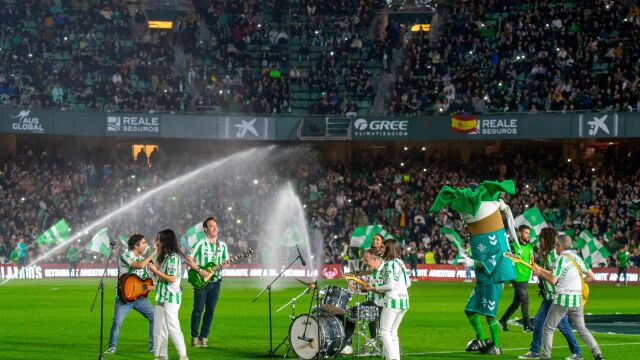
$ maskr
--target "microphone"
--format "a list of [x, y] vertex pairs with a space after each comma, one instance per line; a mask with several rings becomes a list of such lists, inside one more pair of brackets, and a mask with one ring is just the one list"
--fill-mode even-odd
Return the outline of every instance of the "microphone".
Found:
[[295, 245], [298, 252], [298, 256], [303, 266], [306, 266], [306, 262], [302, 256], [297, 244]]

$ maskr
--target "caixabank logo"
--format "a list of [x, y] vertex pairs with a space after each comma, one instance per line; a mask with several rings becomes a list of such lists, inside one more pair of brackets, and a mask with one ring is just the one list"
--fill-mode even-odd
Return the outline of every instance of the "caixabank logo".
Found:
[[362, 118], [358, 118], [353, 123], [353, 135], [357, 137], [409, 137], [409, 120], [369, 120]]
[[617, 113], [611, 114], [579, 114], [579, 122], [578, 135], [581, 137], [615, 137], [619, 136], [619, 118]]

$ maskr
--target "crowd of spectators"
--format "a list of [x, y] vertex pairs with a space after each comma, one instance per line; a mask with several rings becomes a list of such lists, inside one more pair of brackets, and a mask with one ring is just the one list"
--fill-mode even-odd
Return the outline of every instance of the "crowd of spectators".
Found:
[[[195, 79], [199, 94], [196, 100], [196, 108], [200, 110], [216, 109], [222, 112], [272, 114], [289, 112], [289, 87], [288, 72], [289, 44], [286, 23], [281, 24], [277, 18], [284, 10], [275, 8], [282, 1], [271, 1], [267, 2], [251, 0], [235, 1], [209, 0], [194, 1], [196, 18], [194, 28], [207, 35], [197, 42], [193, 53], [187, 58], [190, 77]], [[275, 15], [275, 20], [267, 17], [270, 8]]]
[[387, 104], [387, 114], [414, 115], [441, 113], [525, 112], [590, 110], [597, 111], [640, 111], [639, 45], [636, 40], [640, 34], [639, 14], [640, 10], [635, 2], [616, 2], [605, 0], [581, 1], [577, 2], [484, 0], [465, 2], [460, 6], [440, 12], [443, 34], [435, 46], [427, 33], [415, 33], [403, 44], [405, 61], [397, 73], [397, 82]]
[[[302, 0], [291, 4], [291, 30], [293, 43], [299, 45], [292, 49], [292, 58], [297, 61], [298, 66], [292, 68], [292, 81], [316, 96], [308, 112], [315, 114], [344, 114], [358, 111], [358, 104], [365, 100], [372, 104], [375, 96], [371, 73], [365, 62], [375, 61], [378, 57], [372, 56], [372, 42], [368, 35], [369, 28], [375, 16], [375, 1], [335, 0], [326, 1]], [[318, 56], [309, 56], [315, 49]]]
[[0, 102], [1, 106], [16, 107], [75, 109], [93, 109], [107, 111], [189, 111], [191, 100], [185, 86], [187, 80], [173, 69], [175, 34], [171, 32], [148, 31], [146, 24], [147, 19], [144, 12], [139, 9], [131, 11], [125, 0], [68, 1], [63, 3], [59, 0], [27, 0], [4, 4], [0, 7], [3, 29], [0, 35]]
[[[193, 10], [176, 19], [172, 31], [148, 30], [146, 13], [123, 0], [63, 1], [57, 0], [27, 0], [3, 3], [0, 13], [4, 30], [0, 33], [0, 105], [10, 107], [89, 109], [108, 111], [216, 111], [272, 114], [291, 112], [293, 97], [291, 87], [309, 92], [313, 101], [307, 112], [317, 114], [352, 114], [374, 103], [378, 79], [371, 69], [382, 65], [381, 71], [395, 71], [396, 81], [388, 96], [386, 115], [423, 115], [443, 113], [524, 112], [589, 110], [600, 111], [640, 111], [639, 44], [633, 40], [640, 36], [640, 8], [635, 4], [597, 0], [559, 3], [551, 1], [517, 2], [490, 0], [467, 2], [438, 10], [440, 38], [435, 39], [427, 32], [411, 32], [408, 25], [388, 20], [379, 0], [276, 0], [264, 1], [193, 0]], [[394, 49], [402, 49], [404, 60], [396, 70], [390, 65]]]
[[[305, 149], [296, 155], [264, 157], [254, 162], [234, 162], [234, 167], [181, 184], [179, 193], [173, 187], [137, 204], [105, 223], [112, 237], [140, 232], [150, 236], [161, 228], [172, 227], [182, 235], [203, 217], [213, 214], [218, 217], [223, 238], [234, 254], [245, 248], [267, 246], [258, 241], [266, 221], [264, 207], [286, 180], [292, 180], [305, 209], [311, 232], [322, 237], [323, 250], [322, 262], [336, 263], [341, 261], [352, 230], [358, 226], [378, 223], [400, 239], [404, 245], [413, 247], [420, 262], [452, 264], [456, 251], [439, 231], [443, 225], [462, 230], [458, 215], [448, 212], [432, 213], [428, 211], [441, 186], [463, 187], [487, 179], [513, 179], [517, 185], [517, 195], [506, 199], [516, 216], [532, 205], [539, 208], [551, 226], [559, 230], [588, 229], [613, 254], [624, 244], [630, 244], [631, 258], [637, 267], [639, 259], [640, 211], [639, 153], [621, 148], [613, 148], [604, 155], [570, 161], [562, 158], [559, 150], [520, 149], [500, 155], [474, 155], [471, 162], [463, 166], [446, 158], [442, 153], [411, 149], [402, 152], [399, 156], [356, 154], [347, 168], [341, 163], [314, 165]], [[112, 160], [107, 160], [105, 148], [89, 150], [79, 147], [63, 156], [55, 147], [34, 144], [3, 158], [0, 176], [0, 259], [17, 263], [35, 258], [50, 248], [36, 243], [37, 236], [63, 217], [76, 232], [134, 198], [200, 165], [193, 157], [193, 153], [205, 153], [204, 149], [185, 146], [168, 154], [156, 150], [150, 157], [140, 156], [134, 162], [128, 150], [120, 150]], [[45, 260], [52, 262], [65, 262], [66, 247]], [[81, 262], [102, 261], [101, 256], [83, 251]], [[86, 233], [72, 246], [84, 246], [94, 233]], [[230, 153], [229, 149], [220, 149], [219, 154]], [[26, 259], [18, 259], [21, 251]], [[613, 257], [606, 261], [613, 266]]]

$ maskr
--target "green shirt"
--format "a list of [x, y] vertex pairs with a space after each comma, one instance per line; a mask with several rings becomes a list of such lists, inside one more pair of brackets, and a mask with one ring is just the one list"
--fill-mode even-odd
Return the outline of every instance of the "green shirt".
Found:
[[144, 258], [142, 255], [138, 256], [131, 250], [127, 250], [122, 253], [119, 259], [119, 275], [132, 273], [135, 274], [142, 279], [145, 279], [149, 277], [149, 275], [146, 268], [132, 268], [131, 265], [134, 262], [140, 262], [144, 260]]
[[[206, 238], [195, 243], [192, 247], [189, 254], [199, 267], [204, 267], [208, 264], [212, 263], [217, 265], [230, 258], [227, 250], [227, 246], [223, 241], [218, 241], [213, 244]], [[221, 277], [221, 269], [219, 269], [210, 281], [218, 281]]]
[[626, 251], [619, 251], [616, 258], [617, 260], [619, 269], [620, 268], [627, 268], [629, 265], [629, 253]]
[[[372, 274], [367, 277], [366, 281], [373, 287], [384, 284], [384, 279], [382, 276], [386, 263], [382, 261], [382, 265], [377, 269], [373, 269]], [[367, 300], [373, 302], [378, 306], [382, 307], [384, 303], [384, 293], [380, 293], [373, 291], [367, 292]]]
[[156, 286], [156, 298], [155, 296], [156, 303], [162, 303], [181, 304], [181, 291], [180, 284], [182, 273], [182, 260], [176, 253], [168, 255], [160, 266], [160, 272], [170, 276], [176, 276], [176, 281], [170, 283], [160, 278], [159, 277]]
[[19, 258], [18, 251], [14, 249], [10, 254], [9, 258], [12, 262], [17, 263]]
[[71, 263], [77, 263], [79, 260], [79, 256], [80, 250], [77, 248], [73, 246], [71, 246], [68, 250], [67, 255], [68, 261]]
[[387, 308], [405, 310], [409, 309], [409, 305], [408, 288], [410, 284], [406, 271], [406, 267], [401, 259], [394, 259], [384, 263], [384, 266], [380, 267], [383, 284], [377, 284], [373, 286], [377, 292], [384, 293], [383, 306]]
[[[512, 243], [512, 247], [515, 255], [516, 255], [521, 259], [526, 262], [530, 262], [531, 255], [533, 254], [533, 247], [530, 243], [522, 244], [516, 241]], [[528, 282], [531, 277], [532, 270], [522, 264], [516, 262], [515, 267], [516, 273], [516, 277], [513, 281], [520, 282]]]
[[[555, 253], [556, 252], [552, 250], [546, 258], [543, 267], [548, 270], [553, 274], [555, 273], [556, 267], [557, 258]], [[545, 280], [542, 280], [543, 287], [545, 291], [544, 292], [544, 298], [547, 300], [552, 300], [555, 292], [556, 286]]]

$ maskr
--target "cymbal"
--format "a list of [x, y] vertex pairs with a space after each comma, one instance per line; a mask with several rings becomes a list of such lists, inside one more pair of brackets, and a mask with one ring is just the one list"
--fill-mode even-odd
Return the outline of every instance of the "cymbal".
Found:
[[367, 271], [364, 270], [360, 271], [355, 271], [343, 274], [346, 275], [360, 277], [373, 274], [372, 273], [372, 271]]
[[304, 281], [297, 278], [296, 279], [296, 280], [308, 288], [313, 290], [316, 286], [315, 283], [308, 283]]

